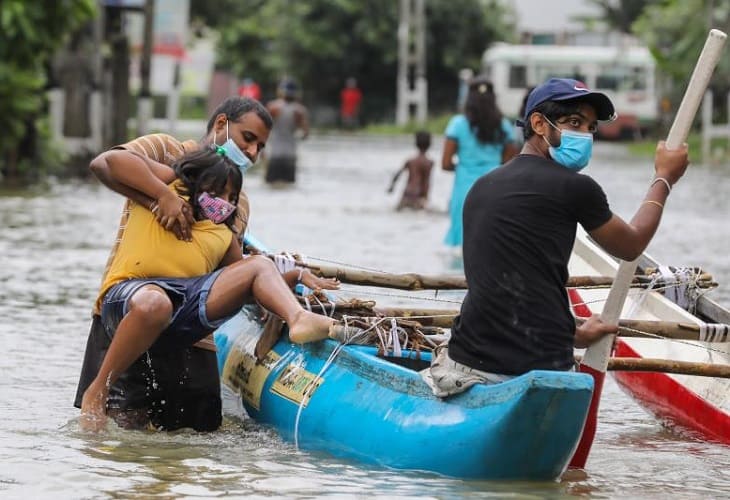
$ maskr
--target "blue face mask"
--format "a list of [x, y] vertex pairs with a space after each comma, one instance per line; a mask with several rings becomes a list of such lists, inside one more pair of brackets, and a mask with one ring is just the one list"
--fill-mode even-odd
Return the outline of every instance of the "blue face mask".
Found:
[[[234, 141], [229, 137], [228, 122], [227, 124], [226, 133], [227, 139], [225, 143], [219, 147], [223, 148], [227, 157], [240, 168], [242, 174], [245, 174], [246, 170], [252, 166], [251, 160], [245, 155]], [[213, 144], [217, 146], [214, 139]]]
[[545, 118], [550, 125], [560, 132], [561, 136], [561, 141], [559, 147], [552, 147], [544, 136], [543, 139], [550, 145], [549, 150], [549, 154], [553, 160], [571, 170], [579, 171], [586, 167], [592, 156], [593, 134], [561, 129]]

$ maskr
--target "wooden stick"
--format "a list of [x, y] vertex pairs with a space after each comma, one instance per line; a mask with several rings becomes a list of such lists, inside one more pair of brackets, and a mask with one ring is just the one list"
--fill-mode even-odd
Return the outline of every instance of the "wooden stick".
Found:
[[[651, 372], [710, 377], [725, 378], [730, 378], [730, 365], [724, 365], [708, 363], [680, 361], [666, 359], [648, 358], [611, 357], [608, 362], [607, 369], [613, 371], [632, 371]], [[580, 361], [580, 356], [575, 359]]]
[[[702, 338], [702, 329], [700, 324], [667, 321], [619, 319], [619, 336], [626, 337], [657, 338], [719, 342], [730, 342], [730, 325], [720, 324], [713, 324], [713, 333], [706, 338]], [[424, 326], [432, 326], [442, 328], [451, 328], [455, 317], [459, 314], [459, 310], [447, 309], [403, 308], [377, 306], [374, 301], [365, 301], [355, 299], [345, 302], [336, 302], [335, 311], [348, 311], [356, 315], [370, 316], [375, 315], [390, 317], [414, 319]], [[310, 301], [310, 307], [316, 311], [331, 312], [331, 306], [326, 305], [324, 309], [317, 303]], [[576, 323], [582, 324], [586, 318], [576, 317]], [[299, 302], [304, 302], [302, 297]]]
[[[297, 261], [298, 266], [308, 268], [315, 275], [325, 278], [336, 278], [343, 283], [358, 285], [407, 290], [462, 290], [467, 289], [466, 277], [459, 275], [427, 275], [415, 273], [389, 273], [338, 267], [326, 265], [305, 263]], [[573, 276], [568, 279], [567, 288], [610, 287], [614, 281], [612, 277], [600, 276]], [[651, 280], [647, 275], [636, 275], [632, 281], [632, 287], [646, 287]], [[704, 278], [697, 281], [698, 286], [703, 288], [717, 286], [717, 284], [711, 281], [712, 277], [708, 275]]]
[[[621, 319], [618, 321], [619, 327], [619, 336], [626, 337], [647, 337], [654, 338], [658, 336], [663, 338], [701, 341], [724, 342], [730, 341], [730, 325], [717, 324], [713, 326], [714, 333], [707, 338], [702, 338], [702, 329], [699, 324], [664, 321]], [[585, 321], [585, 318], [576, 318], [576, 322], [579, 324]]]

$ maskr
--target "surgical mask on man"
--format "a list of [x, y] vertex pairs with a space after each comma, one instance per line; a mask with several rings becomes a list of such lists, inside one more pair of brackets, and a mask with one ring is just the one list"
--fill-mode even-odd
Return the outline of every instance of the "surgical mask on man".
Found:
[[226, 221], [236, 209], [236, 206], [221, 198], [212, 196], [205, 191], [198, 196], [198, 202], [203, 215], [208, 219], [215, 224], [220, 224]]
[[543, 135], [543, 139], [549, 144], [549, 154], [553, 160], [571, 170], [579, 171], [586, 167], [592, 156], [593, 134], [563, 129], [559, 128], [545, 117], [546, 121], [554, 128], [560, 132], [561, 136], [560, 146], [556, 147], [552, 146]]
[[246, 170], [252, 166], [252, 162], [241, 150], [229, 135], [229, 122], [227, 122], [226, 129], [226, 142], [220, 146], [216, 144], [214, 138], [213, 143], [217, 148], [221, 148], [229, 159], [240, 168], [242, 174], [245, 174]]

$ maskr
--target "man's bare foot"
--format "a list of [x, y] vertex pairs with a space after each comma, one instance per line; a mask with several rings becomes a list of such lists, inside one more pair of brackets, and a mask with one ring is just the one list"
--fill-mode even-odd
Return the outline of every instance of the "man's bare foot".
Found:
[[93, 432], [98, 432], [104, 428], [106, 423], [107, 418], [105, 410], [107, 395], [106, 391], [94, 389], [93, 384], [85, 392], [82, 399], [81, 412], [79, 419], [80, 426], [82, 430]]
[[310, 312], [302, 309], [296, 316], [289, 326], [289, 336], [291, 341], [297, 343], [305, 343], [324, 339], [328, 337], [330, 326], [334, 324], [335, 320], [322, 315]]

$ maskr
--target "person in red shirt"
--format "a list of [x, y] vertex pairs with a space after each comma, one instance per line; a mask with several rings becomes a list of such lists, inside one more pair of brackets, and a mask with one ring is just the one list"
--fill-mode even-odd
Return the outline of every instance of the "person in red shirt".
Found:
[[341, 123], [344, 128], [356, 128], [359, 124], [359, 116], [360, 106], [362, 99], [362, 91], [357, 87], [357, 83], [356, 79], [351, 77], [346, 80], [346, 84], [340, 93], [340, 99], [341, 103], [340, 112]]
[[246, 97], [254, 99], [260, 102], [261, 98], [261, 91], [260, 87], [253, 79], [249, 78], [244, 78], [241, 84], [238, 89], [238, 95], [245, 98]]

